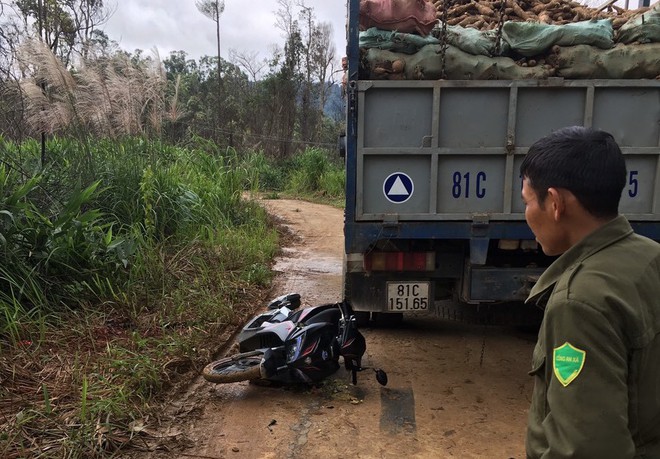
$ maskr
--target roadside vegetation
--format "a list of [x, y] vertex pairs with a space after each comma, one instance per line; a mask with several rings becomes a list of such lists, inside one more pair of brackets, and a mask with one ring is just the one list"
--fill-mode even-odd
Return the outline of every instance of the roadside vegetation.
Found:
[[[311, 8], [281, 0], [277, 24], [285, 33], [285, 45], [261, 63], [255, 57], [235, 52], [231, 63], [213, 55], [191, 60], [182, 52], [173, 52], [166, 59], [123, 50], [98, 27], [110, 13], [102, 1], [58, 0], [46, 2], [0, 1], [0, 193], [0, 458], [60, 458], [117, 457], [129, 448], [151, 448], [148, 439], [159, 423], [168, 399], [192, 381], [225, 344], [232, 333], [270, 297], [271, 264], [281, 244], [278, 229], [259, 204], [258, 197], [297, 197], [341, 205], [344, 185], [343, 163], [332, 148], [341, 129], [341, 110], [329, 100], [340, 91], [331, 78], [336, 60], [329, 42], [332, 31], [328, 24], [316, 22]], [[208, 0], [196, 3], [204, 11], [221, 13], [222, 1]]]
[[260, 151], [241, 156], [232, 151], [208, 151], [209, 146], [184, 148], [130, 137], [121, 141], [94, 141], [83, 145], [74, 140], [57, 139], [47, 142], [52, 162], [42, 170], [38, 168], [40, 144], [31, 140], [17, 146], [0, 139], [0, 248], [3, 260], [0, 272], [0, 457], [73, 457], [109, 455], [139, 439], [141, 430], [159, 415], [159, 403], [171, 388], [190, 382], [223, 344], [229, 333], [264, 303], [272, 275], [269, 266], [278, 249], [278, 233], [257, 201], [243, 198], [245, 193], [270, 195], [282, 192], [297, 196], [338, 197], [343, 173], [323, 150], [309, 149], [287, 162], [272, 164]]
[[263, 197], [274, 199], [282, 197], [292, 197], [342, 207], [345, 201], [345, 182], [346, 178], [342, 160], [336, 151], [331, 151], [315, 148], [309, 148], [286, 161], [269, 159], [263, 152], [254, 153], [248, 157], [247, 169], [251, 171], [251, 186], [260, 190]]
[[277, 234], [259, 205], [241, 198], [248, 177], [234, 153], [218, 154], [129, 139], [121, 142], [100, 142], [86, 145], [88, 153], [76, 142], [61, 140], [49, 141], [49, 152], [61, 158], [35, 175], [29, 174], [40, 154], [36, 142], [25, 142], [19, 149], [2, 142], [3, 163], [0, 167], [0, 244], [3, 261], [0, 270], [0, 457], [77, 457], [92, 452], [114, 451], [130, 437], [133, 425], [144, 423], [158, 397], [182, 376], [192, 377], [215, 352], [226, 327], [236, 325], [255, 309], [271, 278], [269, 265], [277, 249]]

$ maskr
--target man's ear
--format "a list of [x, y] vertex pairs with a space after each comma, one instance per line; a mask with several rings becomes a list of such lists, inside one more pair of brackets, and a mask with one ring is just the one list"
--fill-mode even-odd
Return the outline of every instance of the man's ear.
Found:
[[563, 194], [559, 189], [552, 187], [548, 189], [546, 199], [546, 205], [549, 206], [553, 217], [555, 221], [559, 221], [561, 217], [565, 214], [566, 210], [566, 205], [565, 198]]

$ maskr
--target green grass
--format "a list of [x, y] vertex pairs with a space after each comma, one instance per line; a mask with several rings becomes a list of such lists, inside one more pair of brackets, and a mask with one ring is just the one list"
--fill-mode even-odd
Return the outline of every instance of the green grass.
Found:
[[285, 161], [276, 162], [268, 158], [261, 152], [253, 152], [245, 156], [242, 162], [243, 166], [248, 173], [248, 181], [243, 188], [262, 193], [265, 198], [276, 199], [283, 197], [295, 198], [328, 204], [338, 207], [344, 207], [346, 177], [343, 163], [336, 153], [316, 148], [310, 148]]
[[120, 141], [99, 140], [82, 144], [70, 139], [52, 139], [48, 144], [48, 164], [40, 168], [40, 144], [31, 140], [18, 145], [0, 141], [0, 251], [0, 457], [110, 457], [139, 440], [142, 426], [158, 422], [159, 401], [168, 390], [191, 380], [213, 356], [226, 329], [236, 327], [260, 305], [273, 277], [270, 266], [278, 248], [278, 237], [264, 210], [252, 201], [241, 199], [245, 191], [300, 198], [342, 205], [345, 176], [341, 163], [330, 153], [313, 148], [279, 164], [259, 152], [219, 151], [213, 144], [197, 139], [198, 147], [184, 148], [128, 137]]
[[174, 385], [188, 381], [213, 357], [226, 327], [235, 326], [262, 304], [262, 297], [272, 278], [270, 267], [279, 241], [262, 208], [240, 198], [252, 174], [236, 153], [186, 149], [132, 138], [117, 142], [101, 141], [81, 145], [69, 139], [55, 139], [48, 143], [49, 161], [45, 168], [39, 168], [39, 146], [35, 141], [17, 145], [0, 141], [0, 152], [5, 160], [0, 169], [0, 381], [0, 457], [109, 457], [140, 437], [138, 425], [159, 417], [157, 398]]

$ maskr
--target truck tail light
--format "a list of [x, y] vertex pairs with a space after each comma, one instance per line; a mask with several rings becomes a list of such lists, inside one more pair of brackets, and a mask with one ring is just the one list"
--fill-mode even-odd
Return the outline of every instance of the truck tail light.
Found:
[[375, 271], [391, 271], [395, 272], [412, 271], [435, 271], [435, 252], [371, 252], [364, 255], [364, 268], [366, 272]]
[[512, 240], [502, 239], [498, 241], [498, 248], [502, 250], [506, 250], [511, 251], [521, 249], [526, 252], [530, 251], [534, 251], [538, 250], [538, 242], [535, 240]]

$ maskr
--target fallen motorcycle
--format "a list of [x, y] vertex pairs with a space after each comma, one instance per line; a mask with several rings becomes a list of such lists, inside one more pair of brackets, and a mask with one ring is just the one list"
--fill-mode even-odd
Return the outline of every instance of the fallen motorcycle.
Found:
[[[229, 383], [247, 380], [261, 380], [284, 383], [316, 383], [340, 369], [339, 358], [343, 358], [345, 368], [351, 372], [353, 384], [357, 384], [357, 372], [370, 369], [361, 365], [367, 342], [357, 328], [355, 316], [346, 302], [332, 303], [300, 309], [300, 294], [292, 293], [277, 298], [268, 304], [267, 311], [253, 318], [240, 332], [238, 339], [240, 353], [210, 363], [203, 369], [203, 378], [214, 383]], [[387, 385], [387, 375], [382, 369], [373, 369], [380, 384]]]

